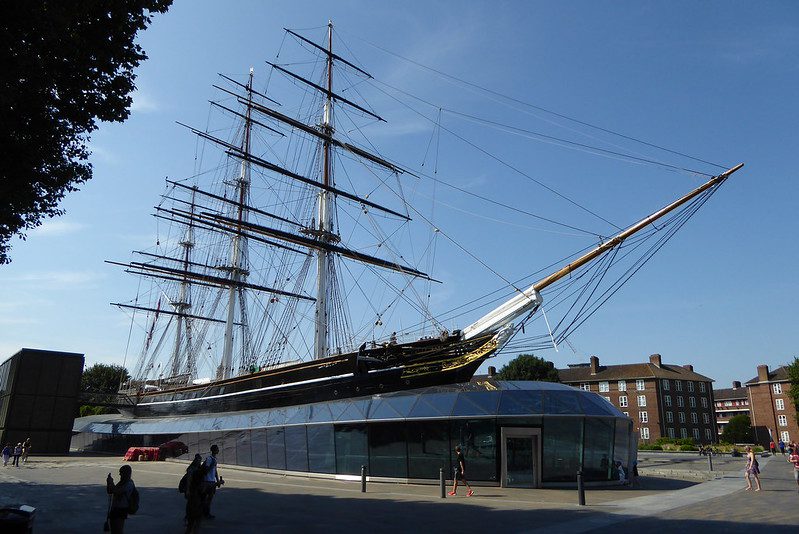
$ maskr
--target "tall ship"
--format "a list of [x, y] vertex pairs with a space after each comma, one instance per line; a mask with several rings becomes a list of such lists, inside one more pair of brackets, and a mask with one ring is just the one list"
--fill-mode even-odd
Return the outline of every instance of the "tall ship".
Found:
[[[121, 412], [138, 417], [162, 415], [225, 412], [302, 404], [469, 381], [480, 366], [514, 340], [540, 311], [544, 292], [556, 290], [564, 294], [564, 283], [582, 280], [584, 289], [575, 298], [594, 292], [598, 269], [605, 269], [629, 240], [655, 236], [655, 245], [642, 254], [645, 261], [659, 248], [659, 236], [677, 230], [741, 164], [709, 177], [704, 184], [529, 284], [510, 283], [503, 299], [495, 301], [486, 314], [457, 328], [447, 328], [430, 310], [431, 287], [441, 284], [424, 266], [434, 253], [431, 240], [420, 236], [409, 224], [416, 219], [434, 236], [443, 230], [406, 201], [404, 179], [419, 180], [419, 174], [381, 154], [361, 135], [364, 123], [384, 123], [384, 119], [359, 97], [358, 83], [372, 78], [365, 69], [334, 51], [333, 25], [328, 23], [326, 43], [319, 44], [290, 29], [286, 34], [312, 56], [305, 75], [285, 64], [268, 63], [270, 76], [280, 77], [299, 94], [286, 101], [269, 90], [256, 89], [252, 68], [245, 80], [220, 74], [220, 100], [211, 102], [212, 110], [234, 127], [187, 127], [203, 145], [198, 155], [214, 162], [186, 179], [167, 180], [166, 190], [154, 213], [160, 224], [156, 248], [136, 251], [131, 262], [112, 262], [140, 279], [140, 292], [130, 301], [112, 303], [129, 313], [144, 341], [127, 381], [121, 385]], [[416, 312], [418, 318], [409, 320], [400, 307]], [[422, 249], [402, 252], [396, 242]], [[548, 337], [556, 344], [551, 328]]]

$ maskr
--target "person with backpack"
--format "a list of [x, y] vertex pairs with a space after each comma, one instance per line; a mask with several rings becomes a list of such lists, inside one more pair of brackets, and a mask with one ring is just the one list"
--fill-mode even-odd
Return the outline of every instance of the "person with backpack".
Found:
[[107, 493], [111, 496], [111, 500], [107, 517], [107, 524], [112, 534], [123, 534], [125, 521], [129, 515], [135, 514], [138, 510], [139, 504], [139, 494], [132, 479], [132, 468], [128, 465], [122, 465], [119, 470], [120, 481], [115, 484], [111, 474], [109, 472], [106, 480], [107, 486]]
[[193, 461], [189, 465], [179, 483], [178, 490], [183, 493], [186, 500], [185, 515], [184, 519], [186, 527], [185, 534], [193, 534], [197, 532], [203, 515], [203, 482], [206, 474], [203, 465], [202, 457], [199, 453], [194, 456]]
[[216, 490], [224, 484], [224, 480], [219, 475], [217, 467], [218, 463], [216, 457], [219, 451], [219, 447], [215, 444], [210, 447], [211, 455], [206, 458], [201, 468], [204, 472], [203, 492], [204, 496], [203, 501], [203, 514], [206, 519], [214, 519], [215, 517], [210, 511], [212, 501], [214, 497]]

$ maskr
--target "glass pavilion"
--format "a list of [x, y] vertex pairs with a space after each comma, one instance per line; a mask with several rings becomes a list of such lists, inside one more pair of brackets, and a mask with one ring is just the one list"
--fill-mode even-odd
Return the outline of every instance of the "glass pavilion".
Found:
[[573, 482], [581, 468], [587, 481], [610, 482], [615, 478], [614, 461], [620, 461], [625, 468], [632, 463], [636, 451], [631, 420], [599, 395], [556, 383], [485, 380], [306, 405], [243, 412], [137, 419], [114, 415], [94, 416], [75, 419], [72, 449], [122, 453], [128, 446], [153, 446], [175, 439], [187, 444], [191, 454], [206, 453], [215, 442], [220, 448], [219, 463], [258, 467], [283, 472], [335, 475], [359, 475], [363, 465], [370, 477], [413, 481], [438, 480], [440, 468], [451, 478], [455, 445], [460, 445], [465, 456], [470, 482], [511, 486], [534, 487]]

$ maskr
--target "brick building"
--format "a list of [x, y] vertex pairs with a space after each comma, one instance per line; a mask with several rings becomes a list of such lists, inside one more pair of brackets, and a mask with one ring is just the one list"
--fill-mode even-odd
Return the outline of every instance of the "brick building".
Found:
[[643, 442], [653, 442], [661, 437], [690, 438], [702, 443], [717, 442], [717, 436], [712, 385], [713, 380], [694, 371], [692, 365], [663, 365], [660, 354], [653, 354], [648, 363], [601, 366], [598, 357], [592, 356], [588, 364], [571, 364], [568, 369], [558, 369], [562, 383], [597, 393], [602, 396], [633, 420], [633, 426]]
[[791, 387], [786, 366], [782, 366], [771, 372], [767, 365], [758, 365], [756, 377], [746, 382], [750, 407], [755, 442], [766, 445], [772, 440], [776, 442], [780, 439], [786, 442], [799, 439], [799, 426], [796, 408], [788, 394]]
[[747, 387], [742, 387], [741, 381], [733, 381], [733, 388], [721, 389], [714, 389], [713, 393], [715, 401], [715, 409], [717, 428], [720, 437], [726, 425], [732, 417], [739, 415], [747, 415], [751, 418], [750, 407]]

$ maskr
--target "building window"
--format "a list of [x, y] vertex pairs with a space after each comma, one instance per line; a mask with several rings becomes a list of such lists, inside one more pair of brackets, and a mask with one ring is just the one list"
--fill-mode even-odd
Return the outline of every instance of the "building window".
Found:
[[781, 394], [782, 392], [782, 388], [780, 383], [777, 383], [773, 384], [773, 392], [776, 394]]
[[670, 411], [669, 411], [665, 413], [667, 423], [673, 423], [673, 413]]
[[609, 392], [609, 382], [605, 381], [599, 383], [599, 391], [602, 392]]
[[706, 440], [711, 441], [712, 441], [712, 432], [710, 428], [706, 428], [705, 430], [705, 434]]
[[639, 413], [639, 421], [642, 423], [648, 423], [648, 412], [644, 411], [640, 412]]
[[705, 413], [703, 413], [703, 421], [705, 424], [709, 424], [710, 420], [709, 418], [709, 414]]
[[700, 432], [698, 428], [694, 428], [692, 434], [693, 432], [693, 435], [694, 439], [698, 441], [700, 438]]
[[787, 416], [785, 415], [779, 415], [778, 418], [778, 422], [779, 426], [787, 426]]
[[733, 402], [731, 401], [725, 401], [724, 404], [725, 407], [729, 407], [733, 406]]
[[646, 427], [642, 427], [640, 430], [641, 438], [645, 440], [648, 440], [650, 436], [649, 431], [650, 430]]
[[627, 411], [623, 412], [622, 413], [627, 417], [629, 417], [629, 412], [625, 412]]
[[687, 437], [687, 429], [685, 428], [681, 428], [680, 430], [681, 438], [686, 439]]
[[700, 382], [699, 385], [699, 390], [701, 393], [705, 393], [706, 389], [705, 383], [704, 382]]
[[619, 399], [619, 406], [622, 407], [628, 407], [628, 397], [626, 396], [620, 396]]
[[680, 380], [675, 380], [675, 388], [678, 392], [682, 391], [682, 381]]
[[789, 432], [787, 431], [782, 431], [780, 435], [783, 442], [788, 443], [790, 443], [790, 439]]
[[677, 399], [677, 406], [680, 407], [684, 407], [684, 399], [682, 396], [678, 396]]
[[707, 398], [704, 397], [700, 398], [702, 408], [707, 408], [708, 402], [707, 403]]
[[645, 390], [645, 381], [642, 379], [637, 379], [636, 382], [636, 388], [638, 391], [642, 391]]
[[687, 384], [687, 388], [688, 392], [694, 392], [694, 384], [692, 381], [688, 381]]
[[776, 399], [776, 409], [781, 411], [784, 410], [784, 400], [782, 399]]
[[670, 407], [672, 406], [672, 402], [671, 397], [670, 395], [666, 395], [664, 398], [664, 402], [666, 407]]
[[667, 427], [667, 433], [669, 438], [674, 438], [675, 436], [674, 428], [669, 427], [668, 429]]
[[647, 406], [646, 402], [646, 398], [645, 395], [638, 395], [637, 398], [637, 403], [639, 407], [645, 407]]
[[678, 417], [679, 423], [685, 423], [685, 413], [683, 412], [678, 412]]
[[621, 391], [626, 391], [627, 389], [625, 380], [619, 380], [618, 383], [618, 390]]
[[668, 379], [662, 379], [662, 386], [664, 391], [669, 391], [670, 388], [669, 381]]
[[588, 383], [581, 383], [579, 386], [580, 389], [586, 391], [590, 391], [590, 384]]
[[695, 408], [696, 406], [696, 399], [693, 397], [689, 397], [689, 405], [691, 408]]
[[692, 412], [691, 415], [691, 422], [695, 424], [699, 423], [698, 422], [697, 412]]
[[611, 398], [608, 396], [603, 396], [603, 397], [607, 402], [612, 403]]

